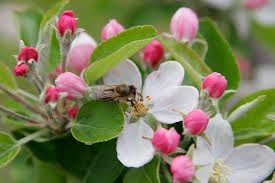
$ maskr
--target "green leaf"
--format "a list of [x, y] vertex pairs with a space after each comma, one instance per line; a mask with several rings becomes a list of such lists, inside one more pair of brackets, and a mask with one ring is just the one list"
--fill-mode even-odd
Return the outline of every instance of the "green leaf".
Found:
[[227, 80], [227, 89], [237, 89], [238, 87], [240, 78], [238, 66], [237, 65], [233, 54], [228, 43], [225, 41], [221, 34], [218, 30], [216, 25], [210, 19], [206, 18], [205, 19], [201, 19], [199, 27], [199, 33], [204, 37], [208, 44], [208, 51], [206, 55], [205, 61], [210, 68], [214, 71], [218, 72], [225, 76]]
[[83, 105], [79, 111], [77, 117], [76, 122], [71, 130], [73, 136], [79, 141], [88, 144], [93, 144], [93, 143], [106, 141], [112, 139], [116, 137], [120, 134], [123, 127], [124, 121], [124, 116], [117, 102], [92, 101], [90, 101]]
[[66, 182], [66, 178], [64, 174], [64, 171], [62, 172], [59, 167], [55, 166], [52, 164], [40, 161], [34, 158], [29, 150], [25, 148], [23, 148], [21, 152], [9, 166], [11, 178], [13, 183], [64, 183]]
[[130, 57], [147, 44], [154, 39], [157, 34], [157, 32], [155, 28], [151, 26], [137, 26], [132, 28], [128, 29], [100, 44], [94, 51], [91, 57], [90, 64], [85, 73], [86, 78], [89, 83], [93, 83], [94, 82], [121, 62]]
[[6, 165], [15, 158], [18, 153], [20, 150], [20, 146], [17, 146], [15, 141], [7, 134], [3, 132], [0, 132], [0, 168]]
[[62, 138], [55, 139], [44, 143], [40, 143], [32, 141], [27, 144], [34, 156], [43, 161], [55, 163], [72, 175], [76, 177], [83, 182], [88, 183], [113, 183], [116, 179], [122, 172], [124, 168], [122, 164], [118, 161], [116, 151], [116, 140], [111, 140], [106, 142], [93, 144], [94, 145], [86, 145], [77, 141], [70, 135]]
[[57, 67], [57, 66], [60, 62], [61, 58], [60, 51], [60, 44], [58, 39], [55, 33], [53, 33], [51, 39], [49, 50], [49, 56], [48, 61], [49, 59], [48, 66], [48, 71], [50, 72]]
[[140, 168], [131, 168], [126, 174], [123, 180], [123, 183], [160, 183], [159, 174], [160, 160], [159, 158], [155, 156], [153, 160], [149, 163]]
[[186, 44], [179, 42], [172, 37], [164, 36], [159, 37], [159, 39], [164, 46], [166, 50], [170, 51], [169, 52], [173, 57], [175, 59], [183, 66], [189, 75], [195, 82], [198, 87], [201, 87], [202, 77], [207, 75], [211, 73], [211, 71], [208, 67], [203, 61], [197, 53], [193, 50]]
[[20, 39], [22, 39], [27, 46], [31, 46], [35, 47], [38, 39], [39, 29], [40, 23], [42, 19], [42, 12], [36, 9], [29, 9], [21, 12], [16, 12], [14, 13], [15, 17], [15, 20], [18, 25], [19, 31]]
[[202, 59], [204, 60], [208, 49], [208, 45], [206, 41], [203, 39], [201, 39], [197, 38], [192, 44], [192, 49], [196, 51], [197, 53], [201, 58]]
[[[0, 84], [10, 89], [16, 89], [17, 87], [16, 81], [13, 74], [10, 70], [5, 64], [1, 63], [0, 64]], [[2, 93], [1, 89], [0, 92], [1, 93]]]
[[[232, 113], [241, 106], [245, 104], [250, 103], [254, 101], [258, 98], [261, 101], [254, 105], [247, 111], [243, 115], [231, 122], [234, 133], [236, 144], [246, 143], [251, 142], [257, 142], [275, 133], [275, 121], [267, 116], [275, 114], [275, 89], [269, 89], [267, 90], [262, 90], [254, 93], [241, 99], [231, 110], [230, 108], [230, 113]], [[260, 97], [264, 95], [266, 97]]]

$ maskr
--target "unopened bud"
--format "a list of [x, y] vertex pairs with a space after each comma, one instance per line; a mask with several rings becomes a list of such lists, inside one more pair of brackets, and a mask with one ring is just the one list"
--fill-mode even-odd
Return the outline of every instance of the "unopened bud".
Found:
[[29, 69], [27, 65], [23, 63], [20, 64], [15, 66], [13, 71], [14, 71], [15, 76], [26, 76], [28, 72]]
[[61, 74], [55, 79], [56, 88], [61, 92], [65, 92], [69, 95], [67, 96], [69, 99], [73, 99], [81, 97], [84, 95], [87, 88], [87, 87], [84, 81], [78, 76], [74, 74], [69, 72], [66, 72]]
[[116, 19], [113, 19], [109, 21], [109, 23], [104, 26], [101, 33], [101, 38], [103, 41], [108, 39], [116, 35], [125, 30], [124, 28], [121, 24], [120, 25]]
[[74, 72], [79, 73], [88, 66], [88, 65], [90, 58], [91, 55], [94, 49], [97, 45], [94, 39], [86, 33], [84, 32], [81, 33], [81, 34], [74, 39], [71, 45], [71, 47], [69, 51], [68, 56], [67, 68]]
[[153, 67], [157, 66], [161, 60], [164, 56], [164, 48], [159, 41], [154, 40], [154, 41], [151, 42], [144, 48], [143, 53], [143, 60], [144, 62], [149, 64]]
[[70, 119], [75, 119], [77, 114], [79, 110], [79, 107], [75, 106], [76, 107], [69, 108], [68, 111], [68, 115]]
[[187, 156], [181, 155], [182, 156], [177, 156], [173, 159], [171, 163], [170, 170], [172, 173], [174, 182], [179, 182], [183, 183], [191, 181], [195, 174], [195, 168], [192, 161]]
[[180, 137], [180, 136], [174, 128], [172, 128], [169, 130], [168, 130], [164, 128], [161, 128], [155, 131], [152, 139], [152, 143], [154, 147], [155, 147], [157, 151], [167, 154], [172, 153], [175, 151], [179, 143]]
[[55, 101], [56, 103], [59, 97], [59, 92], [57, 88], [55, 87], [50, 87], [46, 90], [45, 95], [44, 101], [47, 105], [47, 103], [52, 102], [54, 103]]
[[253, 10], [261, 8], [267, 4], [269, 0], [243, 0], [242, 3], [243, 7], [247, 9], [248, 10]]
[[37, 61], [38, 59], [38, 53], [36, 49], [33, 47], [25, 46], [22, 48], [21, 49], [18, 55], [18, 61], [24, 61], [26, 62], [32, 59], [32, 60]]
[[199, 135], [206, 130], [209, 121], [209, 117], [204, 111], [197, 109], [190, 112], [185, 116], [184, 121], [184, 126], [185, 128], [188, 132], [189, 133], [193, 135]]
[[170, 23], [170, 30], [172, 34], [177, 40], [185, 42], [189, 41], [191, 42], [196, 36], [198, 30], [199, 24], [198, 18], [196, 14], [192, 9], [183, 7], [179, 9], [178, 9], [174, 15], [173, 16]]
[[209, 96], [213, 98], [217, 98], [221, 97], [226, 89], [227, 85], [227, 81], [224, 76], [223, 77], [220, 73], [214, 72], [204, 78], [203, 83], [203, 89], [208, 91]]
[[62, 38], [63, 36], [64, 35], [66, 31], [70, 31], [70, 32], [72, 36], [75, 32], [77, 28], [77, 20], [75, 19], [73, 11], [67, 10], [63, 12], [58, 21], [57, 26], [58, 31]]

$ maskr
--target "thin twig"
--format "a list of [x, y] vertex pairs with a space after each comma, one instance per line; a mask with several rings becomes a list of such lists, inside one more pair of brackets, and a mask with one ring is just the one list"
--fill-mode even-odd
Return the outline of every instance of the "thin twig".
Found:
[[48, 119], [48, 118], [47, 114], [43, 112], [37, 108], [35, 107], [27, 101], [22, 97], [14, 92], [8, 89], [2, 85], [0, 83], [0, 90], [1, 90], [7, 94], [20, 103], [24, 106], [36, 113], [40, 114], [43, 118]]
[[0, 105], [0, 111], [2, 111], [6, 113], [10, 114], [10, 115], [23, 120], [34, 124], [38, 124], [42, 125], [40, 124], [45, 124], [45, 123], [29, 118], [15, 112], [9, 109], [4, 107], [5, 106]]

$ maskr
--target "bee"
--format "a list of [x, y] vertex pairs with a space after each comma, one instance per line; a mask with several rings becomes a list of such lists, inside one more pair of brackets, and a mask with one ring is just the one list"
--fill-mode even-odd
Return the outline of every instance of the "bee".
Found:
[[99, 85], [91, 86], [89, 89], [90, 98], [97, 100], [112, 101], [112, 100], [120, 102], [130, 102], [132, 106], [134, 106], [136, 102], [137, 97], [140, 96], [141, 96], [141, 94], [137, 92], [137, 88], [135, 86], [131, 85], [122, 84], [120, 85]]

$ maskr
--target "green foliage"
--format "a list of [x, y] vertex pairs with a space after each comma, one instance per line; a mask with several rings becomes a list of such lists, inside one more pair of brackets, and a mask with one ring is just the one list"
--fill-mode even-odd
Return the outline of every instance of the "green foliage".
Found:
[[[10, 70], [5, 64], [1, 63], [0, 64], [0, 84], [10, 89], [16, 89], [17, 87], [16, 81], [13, 74]], [[2, 92], [0, 89], [0, 93]]]
[[120, 134], [123, 127], [124, 121], [124, 115], [117, 102], [92, 101], [90, 101], [83, 105], [79, 111], [77, 117], [76, 122], [71, 130], [73, 136], [79, 141], [88, 144], [93, 144], [93, 143], [106, 141], [112, 139], [116, 137]]
[[78, 142], [69, 135], [68, 136], [60, 138], [55, 139], [44, 143], [32, 142], [27, 144], [34, 156], [43, 161], [52, 162], [56, 164], [61, 167], [69, 173], [76, 177], [83, 182], [88, 183], [110, 183], [114, 182], [116, 178], [120, 175], [123, 170], [123, 167], [117, 158], [115, 149], [116, 145], [116, 140], [111, 140], [107, 142], [92, 144], [94, 145], [86, 145], [82, 143]]
[[258, 142], [264, 138], [272, 135], [275, 131], [275, 126], [274, 119], [270, 119], [268, 116], [275, 114], [275, 89], [267, 89], [269, 90], [264, 90], [256, 92], [250, 95], [243, 98], [231, 109], [231, 113], [240, 106], [247, 103], [252, 101], [261, 96], [265, 96], [261, 101], [254, 105], [247, 111], [241, 116], [235, 120], [231, 123], [234, 133], [235, 140], [236, 144], [239, 144], [251, 142]]
[[58, 39], [55, 33], [53, 33], [51, 39], [49, 50], [49, 56], [48, 61], [49, 59], [48, 65], [48, 69], [46, 69], [50, 72], [57, 67], [57, 66], [60, 62], [61, 58], [60, 49], [60, 44]]
[[126, 30], [102, 43], [96, 47], [91, 57], [91, 64], [87, 69], [85, 73], [86, 78], [89, 83], [93, 83], [94, 82], [121, 62], [130, 57], [142, 48], [151, 41], [152, 41], [157, 34], [157, 32], [155, 28], [151, 26], [137, 26]]
[[149, 163], [139, 168], [133, 168], [129, 170], [128, 171], [125, 176], [123, 180], [123, 183], [160, 183], [159, 174], [160, 160], [156, 155], [153, 160]]
[[218, 72], [225, 76], [227, 80], [227, 89], [237, 89], [239, 84], [240, 77], [238, 68], [233, 54], [228, 43], [225, 41], [221, 34], [218, 30], [214, 22], [209, 19], [205, 18], [207, 19], [201, 19], [199, 27], [199, 33], [204, 37], [208, 44], [208, 51], [206, 55], [205, 61], [210, 68], [214, 71]]
[[22, 39], [26, 45], [35, 47], [38, 40], [39, 31], [40, 23], [42, 19], [43, 15], [42, 15], [41, 11], [40, 11], [36, 9], [28, 9], [28, 10], [20, 12], [15, 12], [14, 16], [18, 26], [19, 30], [20, 39]]
[[0, 132], [0, 168], [6, 165], [12, 160], [14, 159], [20, 150], [20, 146], [17, 146], [15, 141], [7, 134], [3, 132]]
[[175, 60], [182, 64], [182, 65], [198, 87], [201, 87], [201, 83], [202, 77], [207, 75], [211, 73], [211, 71], [208, 67], [203, 61], [197, 53], [193, 50], [186, 44], [181, 43], [174, 39], [173, 37], [162, 36], [158, 38], [164, 46], [166, 50], [168, 50]]

